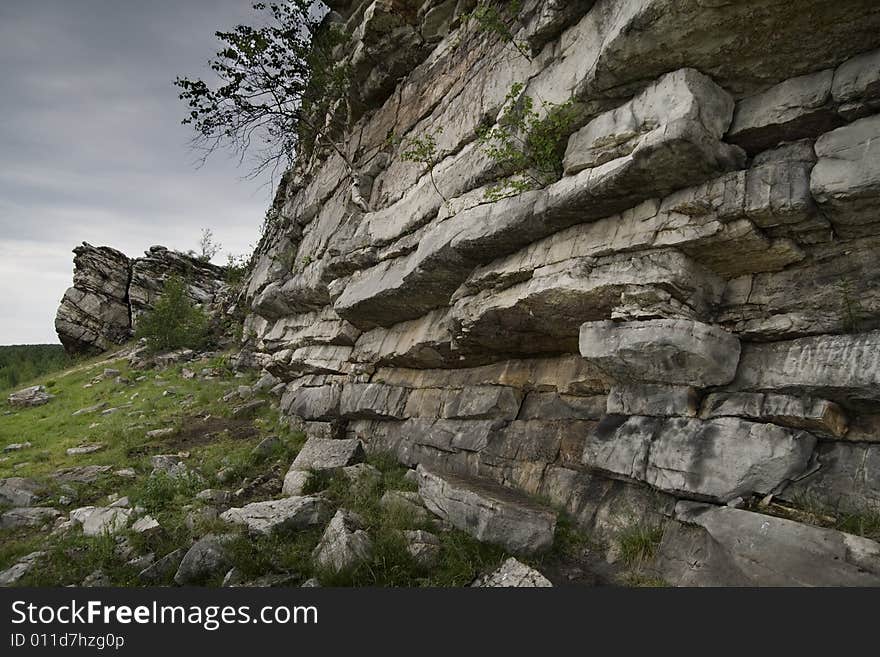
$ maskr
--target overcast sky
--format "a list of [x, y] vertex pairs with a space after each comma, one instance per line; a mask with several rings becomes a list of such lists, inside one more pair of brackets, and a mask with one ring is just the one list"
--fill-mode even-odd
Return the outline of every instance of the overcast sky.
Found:
[[134, 257], [156, 243], [180, 250], [195, 248], [202, 228], [211, 228], [224, 251], [215, 261], [224, 262], [226, 252], [245, 253], [255, 241], [271, 194], [264, 181], [241, 180], [247, 172], [222, 153], [198, 170], [188, 145], [191, 127], [179, 125], [185, 109], [172, 83], [176, 76], [208, 77], [207, 61], [218, 48], [214, 32], [249, 20], [251, 0], [0, 0], [0, 344], [57, 343], [53, 322], [58, 303], [72, 279], [72, 248], [82, 242], [112, 246]]

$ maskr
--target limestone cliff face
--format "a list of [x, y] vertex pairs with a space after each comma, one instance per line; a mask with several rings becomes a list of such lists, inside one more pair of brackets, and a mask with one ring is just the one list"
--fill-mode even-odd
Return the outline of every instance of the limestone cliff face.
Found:
[[179, 275], [187, 281], [189, 295], [193, 302], [209, 308], [220, 300], [224, 289], [224, 269], [190, 256], [169, 250], [161, 246], [151, 247], [142, 258], [130, 259], [122, 253], [106, 246], [97, 247], [84, 243], [74, 249], [74, 285], [66, 291], [56, 315], [55, 326], [60, 340], [69, 353], [80, 354], [99, 353], [130, 340], [137, 325], [137, 317], [151, 306], [161, 293], [165, 281], [172, 275]]
[[[880, 113], [880, 6], [874, 0], [730, 1], [664, 0], [526, 1], [515, 38], [533, 49], [528, 57], [462, 20], [473, 1], [333, 2], [353, 35], [359, 109], [346, 144], [359, 173], [357, 203], [342, 158], [333, 155], [285, 178], [247, 286], [249, 346], [266, 369], [288, 383], [282, 407], [312, 434], [360, 438], [370, 450], [393, 450], [403, 462], [495, 482], [552, 500], [600, 538], [635, 523], [659, 523], [666, 528], [656, 568], [669, 582], [689, 584], [878, 583], [880, 544], [815, 526], [815, 516], [800, 514], [795, 521], [759, 514], [751, 500], [773, 495], [790, 507], [806, 497], [835, 512], [880, 511]], [[571, 128], [561, 180], [497, 203], [486, 201], [485, 188], [503, 174], [476, 142], [476, 129], [494, 123], [512, 83], [524, 83], [526, 95], [549, 102], [577, 101], [581, 119]], [[390, 136], [436, 135], [440, 157], [431, 179], [423, 166], [406, 160]]]

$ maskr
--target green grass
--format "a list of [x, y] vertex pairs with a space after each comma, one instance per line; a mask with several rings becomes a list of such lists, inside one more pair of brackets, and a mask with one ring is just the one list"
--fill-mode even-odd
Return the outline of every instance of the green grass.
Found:
[[635, 524], [626, 528], [619, 533], [617, 539], [620, 550], [620, 559], [624, 565], [635, 570], [639, 570], [653, 560], [662, 538], [663, 532], [662, 528], [649, 526], [641, 524]]
[[[24, 555], [41, 549], [48, 555], [21, 583], [28, 585], [76, 585], [99, 569], [116, 585], [137, 585], [137, 569], [126, 561], [151, 552], [157, 559], [210, 533], [230, 534], [230, 559], [247, 580], [275, 573], [294, 575], [297, 582], [316, 576], [327, 586], [464, 586], [497, 568], [509, 555], [499, 547], [482, 544], [461, 531], [436, 525], [434, 518], [381, 507], [380, 500], [387, 491], [415, 491], [417, 486], [405, 478], [407, 472], [390, 453], [371, 454], [366, 461], [382, 474], [374, 482], [355, 486], [340, 473], [314, 475], [308, 492], [322, 492], [334, 509], [345, 508], [360, 514], [373, 543], [372, 558], [347, 572], [333, 573], [316, 568], [312, 558], [324, 526], [270, 536], [251, 536], [241, 528], [225, 524], [194, 495], [204, 487], [234, 491], [245, 482], [274, 472], [274, 484], [259, 494], [236, 501], [236, 505], [280, 496], [279, 481], [305, 442], [305, 436], [291, 429], [269, 402], [246, 420], [232, 417], [232, 409], [243, 401], [222, 402], [224, 394], [253, 382], [253, 376], [238, 379], [229, 368], [228, 354], [159, 371], [133, 372], [126, 361], [96, 358], [52, 375], [51, 391], [57, 397], [43, 407], [19, 410], [3, 408], [10, 415], [0, 415], [0, 444], [31, 441], [32, 448], [4, 455], [8, 459], [0, 463], [0, 477], [21, 476], [37, 478], [49, 488], [44, 503], [62, 510], [109, 503], [109, 494], [129, 497], [132, 506], [141, 506], [162, 525], [160, 534], [147, 537], [126, 530], [115, 536], [85, 537], [78, 528], [58, 537], [37, 529], [0, 532], [0, 569], [6, 569]], [[579, 556], [590, 540], [562, 515], [553, 550], [527, 562], [539, 567]], [[427, 568], [411, 558], [401, 531], [415, 529], [430, 531], [441, 541], [437, 564]], [[60, 469], [88, 465], [110, 465], [112, 470], [87, 484], [57, 484], [48, 476]], [[185, 461], [190, 477], [151, 476], [150, 455], [187, 452]], [[105, 443], [105, 450], [88, 455], [67, 456], [66, 448], [89, 442]], [[123, 409], [106, 417], [98, 413], [74, 416], [75, 411], [101, 403]], [[183, 367], [199, 373], [204, 367], [216, 370], [215, 379], [183, 379]], [[267, 436], [277, 436], [278, 442], [268, 454], [254, 455], [253, 448]], [[102, 377], [105, 368], [118, 369], [131, 383], [123, 385]], [[169, 427], [176, 429], [170, 437], [148, 438], [147, 431]], [[135, 478], [122, 478], [113, 472], [120, 468], [134, 468]], [[219, 573], [204, 584], [220, 585], [224, 573]], [[59, 506], [62, 496], [74, 499], [68, 507]], [[227, 472], [223, 482], [216, 475]]]

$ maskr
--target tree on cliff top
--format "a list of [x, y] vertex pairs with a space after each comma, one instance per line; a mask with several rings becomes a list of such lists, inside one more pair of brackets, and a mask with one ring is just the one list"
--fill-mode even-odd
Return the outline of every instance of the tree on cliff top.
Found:
[[290, 0], [282, 3], [255, 3], [253, 9], [267, 18], [261, 27], [239, 25], [231, 31], [215, 33], [223, 45], [209, 64], [216, 77], [212, 85], [201, 79], [179, 78], [174, 82], [181, 91], [179, 98], [188, 104], [189, 113], [182, 123], [194, 126], [196, 134], [193, 144], [203, 152], [203, 160], [221, 147], [229, 148], [242, 162], [247, 155], [254, 157], [251, 177], [291, 164], [299, 151], [327, 148], [338, 153], [354, 172], [344, 151], [333, 138], [338, 132], [348, 81], [348, 68], [333, 59], [334, 50], [346, 39], [342, 31], [324, 21], [325, 10], [313, 0]]

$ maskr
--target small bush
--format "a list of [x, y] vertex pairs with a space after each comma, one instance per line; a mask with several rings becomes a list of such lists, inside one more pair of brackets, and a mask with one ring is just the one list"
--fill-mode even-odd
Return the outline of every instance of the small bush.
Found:
[[209, 332], [209, 321], [205, 312], [194, 305], [187, 295], [185, 282], [177, 276], [168, 279], [161, 296], [152, 309], [139, 318], [136, 337], [146, 339], [149, 350], [156, 351], [184, 348], [201, 348], [207, 343]]
[[638, 571], [653, 559], [660, 544], [663, 533], [662, 528], [642, 525], [633, 525], [622, 531], [618, 537], [621, 559], [624, 564]]
[[510, 178], [487, 189], [485, 196], [487, 201], [495, 201], [535, 189], [540, 189], [558, 180], [563, 175], [563, 159], [568, 136], [574, 128], [577, 116], [577, 108], [572, 100], [559, 104], [542, 102], [542, 114], [535, 108], [535, 99], [523, 94], [525, 84], [515, 83], [505, 99], [505, 108], [496, 126], [478, 128], [477, 136], [484, 152], [507, 172]]

